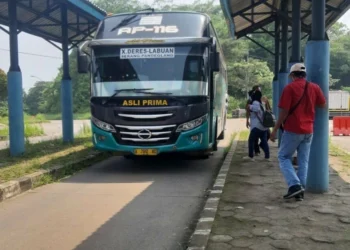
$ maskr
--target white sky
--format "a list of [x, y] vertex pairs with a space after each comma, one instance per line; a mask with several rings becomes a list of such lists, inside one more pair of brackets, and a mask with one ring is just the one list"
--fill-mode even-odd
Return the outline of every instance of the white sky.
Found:
[[[56, 48], [41, 38], [37, 37], [21, 32], [19, 35], [19, 53], [19, 61], [22, 72], [23, 82], [23, 86], [26, 91], [31, 88], [38, 79], [46, 81], [50, 81], [54, 79], [62, 62], [62, 58], [61, 51]], [[7, 72], [9, 68], [9, 39], [8, 34], [0, 30], [0, 68]], [[350, 27], [350, 10], [339, 20]], [[174, 0], [174, 3], [179, 4], [190, 1], [191, 0]], [[146, 3], [153, 2], [153, 0], [142, 0]], [[46, 55], [46, 57], [31, 55], [32, 54]]]

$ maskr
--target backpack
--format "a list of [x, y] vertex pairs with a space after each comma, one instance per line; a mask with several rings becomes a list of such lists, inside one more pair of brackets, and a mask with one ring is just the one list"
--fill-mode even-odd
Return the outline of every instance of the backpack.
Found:
[[260, 122], [264, 127], [269, 128], [273, 128], [275, 126], [275, 122], [276, 120], [274, 115], [271, 111], [267, 110], [264, 110], [263, 106], [261, 105], [260, 104], [261, 109], [263, 112], [263, 117], [262, 121], [257, 113], [257, 116]]

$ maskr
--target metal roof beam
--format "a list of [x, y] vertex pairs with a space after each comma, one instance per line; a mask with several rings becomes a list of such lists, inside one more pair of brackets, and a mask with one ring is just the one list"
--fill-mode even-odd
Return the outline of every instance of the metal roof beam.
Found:
[[[85, 30], [86, 34], [87, 35], [84, 35], [85, 38], [89, 37], [93, 37], [92, 36], [93, 31], [91, 31], [91, 27], [89, 27]], [[82, 34], [77, 34], [73, 36], [69, 39], [72, 40], [76, 38]], [[98, 28], [96, 27], [94, 30], [95, 30]]]
[[[265, 29], [266, 28], [260, 27], [260, 29], [264, 31], [264, 32], [268, 34], [274, 38], [274, 34]], [[249, 19], [248, 17], [244, 16], [241, 17], [248, 21], [252, 24], [254, 25], [256, 23], [254, 21]]]
[[[239, 15], [249, 16], [254, 15], [254, 16], [261, 15], [272, 15], [276, 13], [275, 11], [271, 11], [267, 12], [261, 12], [247, 13], [243, 13]], [[311, 13], [311, 10], [301, 10], [301, 13]], [[291, 12], [293, 11], [288, 11], [289, 14], [293, 13]]]
[[6, 33], [9, 34], [9, 31], [8, 31], [4, 28], [0, 26], [0, 29]]
[[[46, 39], [49, 39], [58, 42], [60, 42], [56, 37], [51, 34], [48, 33], [44, 31], [36, 29], [31, 26], [25, 24], [19, 23], [18, 24], [18, 29], [23, 30], [23, 31], [36, 36], [40, 36]], [[3, 24], [8, 26], [9, 25], [8, 20], [4, 19], [0, 17], [0, 22]]]
[[49, 43], [53, 46], [62, 51], [62, 48], [58, 46], [51, 41], [47, 39], [44, 39], [45, 41]]
[[237, 39], [253, 32], [256, 30], [260, 29], [260, 28], [265, 26], [269, 24], [275, 20], [275, 16], [270, 16], [270, 17], [259, 22], [245, 29], [238, 32], [236, 32]]
[[[16, 4], [22, 8], [26, 9], [27, 11], [32, 13], [33, 14], [37, 15], [37, 17], [43, 17], [53, 22], [57, 23], [61, 23], [61, 21], [56, 19], [52, 17], [47, 14], [44, 14], [37, 11], [29, 8], [25, 5], [19, 2]], [[85, 35], [87, 35], [86, 34], [79, 30], [75, 29], [71, 27], [68, 27], [68, 29], [72, 31], [77, 33], [81, 33]]]
[[250, 37], [246, 35], [244, 36], [255, 44], [269, 53], [273, 55], [275, 55], [275, 53], [274, 53], [270, 50], [265, 47], [266, 46], [261, 45], [261, 44]]
[[[346, 13], [350, 8], [350, 0], [346, 0], [340, 4], [339, 9], [341, 9], [341, 12], [338, 14], [342, 15]], [[329, 24], [325, 27], [328, 28], [334, 24], [334, 23], [337, 19], [337, 14], [339, 13], [334, 13], [328, 18], [327, 23]]]
[[[281, 11], [272, 5], [268, 3], [264, 3], [265, 5], [269, 7], [273, 10], [275, 10], [278, 16], [286, 20], [287, 20], [288, 24], [291, 25], [292, 23], [292, 22], [291, 18], [288, 16], [289, 15]], [[305, 24], [301, 22], [301, 26], [303, 30], [303, 31], [307, 32], [311, 32], [311, 28], [307, 25], [305, 25]]]
[[[37, 27], [54, 27], [56, 26], [61, 27], [61, 24], [57, 24], [59, 23], [55, 24], [32, 24], [32, 26]], [[69, 23], [69, 25], [89, 25], [92, 23]]]
[[[328, 4], [326, 4], [326, 8], [331, 11], [339, 12], [343, 11], [341, 9], [334, 7]], [[312, 2], [312, 0], [311, 0], [307, 0], [305, 1]]]
[[240, 15], [245, 12], [251, 10], [251, 9], [267, 2], [269, 0], [260, 0], [251, 5], [245, 8], [244, 8], [241, 10], [231, 14], [231, 17], [234, 17]]
[[[73, 47], [77, 47], [77, 45], [85, 40], [88, 36], [84, 36], [83, 38], [78, 41], [72, 42], [72, 44], [70, 48], [69, 49], [70, 51]], [[91, 32], [90, 37], [92, 33], [97, 30], [97, 27], [96, 27], [92, 29]]]
[[[52, 12], [60, 8], [59, 4], [55, 3], [50, 6], [47, 5], [47, 9], [41, 13], [40, 14], [36, 14], [37, 16], [35, 18], [28, 22], [28, 24], [32, 24], [36, 21], [40, 19], [44, 16], [48, 15]], [[19, 4], [23, 8], [27, 10], [27, 11], [34, 10], [31, 8], [27, 8], [27, 6]]]

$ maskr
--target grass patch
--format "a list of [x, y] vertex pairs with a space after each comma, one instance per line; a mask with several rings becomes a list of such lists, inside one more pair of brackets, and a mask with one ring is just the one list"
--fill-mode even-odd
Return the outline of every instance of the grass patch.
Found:
[[233, 133], [230, 138], [230, 140], [229, 145], [225, 148], [224, 153], [225, 157], [227, 155], [231, 147], [235, 137], [236, 137], [237, 133]]
[[[42, 127], [40, 125], [30, 124], [25, 124], [24, 131], [24, 135], [26, 138], [31, 137], [40, 136], [44, 135], [44, 131]], [[0, 141], [3, 140], [8, 140], [9, 132], [9, 128], [6, 126], [3, 127], [5, 128], [1, 128], [0, 131]]]
[[330, 139], [329, 148], [329, 155], [335, 157], [336, 157], [341, 160], [344, 165], [345, 166], [350, 167], [350, 154], [348, 153], [344, 150], [338, 147], [331, 143]]
[[27, 124], [25, 126], [25, 137], [31, 137], [44, 135], [44, 131], [42, 127], [37, 125]]
[[[73, 143], [63, 143], [61, 139], [47, 141], [29, 145], [26, 148], [26, 153], [19, 157], [11, 157], [9, 153], [9, 149], [0, 150], [0, 183], [15, 179], [35, 172], [41, 169], [48, 169], [57, 166], [66, 165], [72, 167], [73, 163], [80, 159], [83, 159], [89, 156], [95, 155], [98, 151], [93, 148], [91, 133], [86, 127], [81, 134], [77, 136]], [[89, 161], [83, 166], [76, 166], [72, 169], [75, 171], [92, 164], [95, 158], [87, 160]], [[39, 181], [45, 184], [52, 179], [44, 177]], [[64, 175], [68, 174], [72, 174], [71, 170], [65, 170]], [[105, 153], [102, 157], [106, 157]], [[103, 158], [99, 158], [96, 160], [100, 160]]]
[[87, 137], [92, 135], [92, 133], [91, 126], [84, 123], [82, 129], [79, 131], [78, 136], [83, 137]]
[[239, 136], [239, 140], [242, 141], [247, 141], [249, 137], [250, 131], [248, 130], [243, 130], [245, 131], [241, 131]]
[[[87, 113], [74, 113], [73, 115], [73, 119], [76, 120], [87, 120], [91, 118], [91, 113], [89, 112], [85, 112]], [[61, 114], [44, 114], [43, 116], [48, 120], [61, 120]]]
[[[40, 114], [33, 116], [26, 114], [24, 114], [24, 123], [27, 124], [39, 124], [48, 122], [44, 115]], [[9, 121], [7, 120], [10, 118], [6, 117], [0, 117], [0, 124], [3, 124], [8, 125]]]
[[[39, 114], [32, 116], [33, 115], [24, 114], [24, 123], [27, 124], [37, 124], [46, 123], [50, 121], [51, 120], [61, 120], [61, 114]], [[79, 113], [73, 114], [73, 119], [76, 120], [86, 120], [90, 119], [91, 115], [90, 112], [86, 112], [88, 113]], [[0, 117], [0, 124], [8, 125], [8, 117]]]

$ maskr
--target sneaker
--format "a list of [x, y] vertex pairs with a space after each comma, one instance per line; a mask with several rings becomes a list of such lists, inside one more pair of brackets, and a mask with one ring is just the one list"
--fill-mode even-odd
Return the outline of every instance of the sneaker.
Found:
[[243, 160], [255, 161], [255, 159], [248, 156], [244, 156], [246, 157], [243, 157]]
[[295, 186], [291, 186], [288, 190], [288, 193], [282, 197], [285, 199], [290, 199], [294, 197], [303, 192], [304, 192], [304, 190], [301, 185], [293, 185]]
[[271, 162], [271, 159], [269, 158], [264, 158], [265, 161], [270, 162]]
[[303, 201], [304, 199], [304, 192], [301, 192], [301, 193], [295, 196], [295, 200], [298, 201]]

